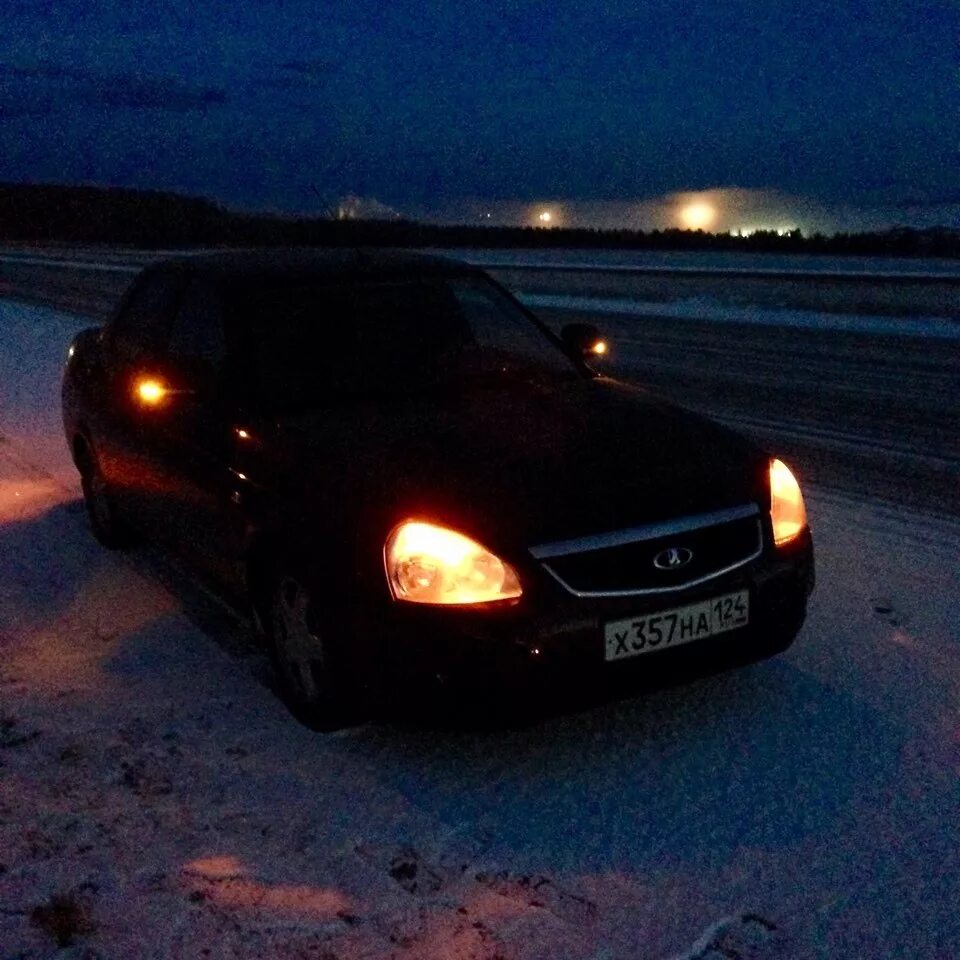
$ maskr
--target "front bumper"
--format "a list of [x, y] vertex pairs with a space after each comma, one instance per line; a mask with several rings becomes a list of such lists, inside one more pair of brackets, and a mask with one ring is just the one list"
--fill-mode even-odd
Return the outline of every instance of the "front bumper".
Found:
[[[607, 687], [633, 689], [661, 686], [771, 656], [789, 647], [805, 620], [807, 598], [814, 586], [814, 562], [811, 536], [808, 531], [785, 548], [770, 548], [750, 564], [688, 590], [633, 597], [577, 598], [545, 575], [514, 605], [488, 608], [436, 608], [394, 603], [385, 609], [376, 658], [383, 666], [381, 692], [400, 692], [405, 700], [413, 687], [427, 684], [486, 695], [523, 694], [540, 689]], [[604, 623], [613, 620], [637, 617], [741, 590], [750, 592], [750, 625], [727, 633], [617, 661], [605, 661]]]

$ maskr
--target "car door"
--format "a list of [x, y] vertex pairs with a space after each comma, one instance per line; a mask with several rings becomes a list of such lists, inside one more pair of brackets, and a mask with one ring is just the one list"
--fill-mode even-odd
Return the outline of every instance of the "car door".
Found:
[[236, 441], [226, 367], [227, 354], [224, 329], [224, 298], [217, 282], [197, 276], [187, 283], [170, 324], [159, 367], [171, 388], [170, 401], [156, 419], [145, 441], [153, 487], [163, 501], [166, 520], [161, 536], [164, 541], [208, 577], [229, 589], [237, 587], [244, 521], [237, 505], [236, 492], [239, 478], [232, 459]]
[[88, 427], [99, 464], [121, 510], [140, 528], [150, 532], [157, 520], [149, 467], [144, 455], [144, 429], [150, 425], [151, 413], [138, 399], [136, 386], [156, 368], [180, 291], [180, 277], [172, 273], [148, 272], [140, 278], [103, 332], [102, 363], [91, 387]]

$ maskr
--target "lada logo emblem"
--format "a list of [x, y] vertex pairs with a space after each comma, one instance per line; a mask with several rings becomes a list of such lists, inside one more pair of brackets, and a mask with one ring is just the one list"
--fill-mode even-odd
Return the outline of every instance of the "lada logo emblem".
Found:
[[693, 558], [693, 554], [691, 550], [683, 547], [672, 547], [664, 550], [657, 554], [654, 558], [653, 563], [656, 568], [662, 570], [673, 570], [678, 569], [688, 564]]

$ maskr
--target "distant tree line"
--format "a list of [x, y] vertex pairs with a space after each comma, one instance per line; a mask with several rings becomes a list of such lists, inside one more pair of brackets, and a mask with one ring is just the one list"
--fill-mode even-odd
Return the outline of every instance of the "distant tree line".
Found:
[[105, 187], [35, 184], [0, 184], [0, 242], [69, 245], [101, 244], [141, 248], [174, 248], [184, 246], [339, 246], [636, 249], [942, 257], [960, 258], [960, 231], [946, 227], [919, 229], [904, 227], [878, 232], [803, 235], [799, 229], [782, 235], [770, 230], [743, 236], [674, 229], [648, 231], [423, 224], [407, 220], [374, 221], [243, 213], [232, 211], [209, 200], [170, 193]]

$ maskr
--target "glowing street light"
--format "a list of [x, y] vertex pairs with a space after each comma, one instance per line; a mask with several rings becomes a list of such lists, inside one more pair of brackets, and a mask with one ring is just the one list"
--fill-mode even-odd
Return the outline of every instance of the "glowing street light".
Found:
[[545, 225], [550, 223], [553, 218], [551, 211], [545, 210], [540, 212], [538, 216], [538, 220]]

